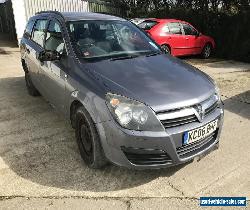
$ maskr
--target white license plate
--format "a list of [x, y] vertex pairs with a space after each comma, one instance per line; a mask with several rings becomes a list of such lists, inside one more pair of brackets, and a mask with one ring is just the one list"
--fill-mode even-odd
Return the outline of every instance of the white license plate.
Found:
[[183, 136], [183, 144], [189, 144], [198, 141], [207, 137], [214, 132], [217, 128], [218, 120], [216, 120], [209, 123], [202, 127], [189, 131], [185, 132]]

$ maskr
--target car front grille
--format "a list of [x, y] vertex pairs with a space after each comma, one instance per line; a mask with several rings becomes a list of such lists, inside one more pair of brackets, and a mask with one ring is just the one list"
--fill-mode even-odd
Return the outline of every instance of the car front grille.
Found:
[[198, 121], [197, 117], [193, 114], [194, 115], [184, 116], [186, 117], [173, 118], [175, 119], [162, 120], [161, 122], [166, 129], [168, 128], [175, 127], [190, 123], [194, 122], [198, 122]]
[[172, 161], [168, 154], [165, 152], [161, 150], [150, 150], [140, 149], [128, 148], [122, 147], [122, 149], [124, 153], [127, 158], [132, 164], [139, 165], [144, 165], [142, 166], [151, 165], [162, 165], [171, 163]]
[[206, 109], [205, 110], [205, 116], [206, 116], [214, 112], [218, 106], [218, 102], [215, 102], [215, 103]]
[[[181, 109], [165, 111], [166, 112], [162, 111], [156, 113], [158, 118], [166, 129], [174, 127], [182, 126], [183, 125], [192, 123], [197, 122], [199, 122], [197, 117], [195, 114], [194, 109], [196, 105], [188, 107], [186, 107]], [[216, 97], [212, 97], [208, 99], [200, 104], [204, 109], [204, 116], [206, 117], [211, 114], [217, 109], [218, 105], [218, 100]]]
[[185, 145], [182, 146], [177, 148], [176, 150], [179, 157], [180, 158], [187, 158], [198, 153], [198, 152], [202, 151], [214, 143], [216, 140], [218, 132], [218, 130], [214, 132], [214, 133], [207, 137], [199, 141]]

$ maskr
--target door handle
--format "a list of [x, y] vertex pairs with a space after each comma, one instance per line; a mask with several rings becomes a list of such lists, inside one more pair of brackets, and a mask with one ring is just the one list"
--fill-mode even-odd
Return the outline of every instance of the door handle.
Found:
[[189, 40], [189, 38], [186, 38], [186, 40]]
[[66, 74], [64, 76], [66, 80], [68, 77], [68, 75]]
[[30, 54], [30, 50], [27, 48], [26, 47], [26, 51], [29, 55]]

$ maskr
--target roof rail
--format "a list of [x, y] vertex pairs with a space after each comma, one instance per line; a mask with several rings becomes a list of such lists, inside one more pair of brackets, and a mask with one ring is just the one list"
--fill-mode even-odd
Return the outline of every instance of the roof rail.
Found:
[[46, 13], [51, 13], [56, 14], [60, 16], [64, 19], [64, 17], [61, 12], [57, 11], [50, 10], [46, 11], [41, 11], [36, 13], [36, 15]]

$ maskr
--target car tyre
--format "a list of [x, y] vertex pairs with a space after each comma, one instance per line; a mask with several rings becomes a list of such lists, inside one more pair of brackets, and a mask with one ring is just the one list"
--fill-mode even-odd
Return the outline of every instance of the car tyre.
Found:
[[171, 50], [169, 46], [164, 44], [164, 45], [161, 46], [162, 50], [167, 54], [171, 54]]
[[25, 79], [26, 85], [29, 95], [36, 97], [36, 96], [40, 96], [40, 93], [39, 92], [34, 85], [30, 76], [30, 73], [26, 71], [25, 74]]
[[76, 138], [80, 152], [82, 158], [86, 164], [89, 168], [98, 169], [102, 168], [107, 164], [107, 160], [104, 154], [100, 139], [95, 126], [88, 112], [82, 106], [77, 109], [76, 114], [76, 127], [75, 132]]
[[211, 56], [212, 52], [212, 48], [211, 44], [208, 43], [208, 45], [207, 43], [204, 47], [201, 56], [202, 54], [202, 58], [207, 59]]

